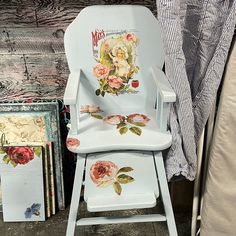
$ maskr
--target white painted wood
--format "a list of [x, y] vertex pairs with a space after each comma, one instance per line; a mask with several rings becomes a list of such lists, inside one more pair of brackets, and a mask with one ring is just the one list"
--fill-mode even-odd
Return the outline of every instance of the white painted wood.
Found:
[[164, 73], [158, 66], [155, 66], [151, 68], [152, 73], [152, 77], [155, 82], [156, 86], [156, 87], [162, 98], [162, 101], [165, 102], [175, 102], [176, 100], [176, 95], [171, 86], [167, 78]]
[[110, 198], [106, 196], [102, 197], [102, 196], [97, 197], [95, 192], [94, 192], [95, 197], [89, 197], [87, 203], [87, 208], [89, 212], [97, 212], [110, 211], [121, 210], [136, 209], [151, 208], [156, 206], [156, 198], [154, 194], [154, 193], [145, 194], [145, 193], [141, 194], [131, 195], [131, 194], [119, 197], [119, 196], [114, 197], [110, 197]]
[[139, 113], [144, 114], [149, 117], [150, 121], [146, 125], [145, 127], [141, 127], [142, 133], [140, 136], [136, 135], [129, 131], [125, 134], [121, 135], [115, 125], [108, 124], [102, 120], [92, 117], [88, 114], [81, 114], [79, 123], [78, 124], [78, 135], [73, 135], [70, 131], [68, 137], [73, 138], [80, 140], [80, 145], [72, 151], [79, 153], [85, 153], [106, 151], [119, 150], [144, 150], [148, 151], [161, 150], [168, 148], [171, 144], [172, 140], [172, 137], [169, 131], [165, 131], [161, 132], [158, 124], [156, 120], [156, 110], [149, 111], [147, 110], [135, 110], [131, 109], [127, 111], [120, 109], [117, 107], [115, 111], [114, 110], [110, 111], [103, 108], [104, 112], [100, 113], [104, 118], [110, 115], [122, 115], [127, 116], [128, 114]]
[[[3, 217], [4, 222], [36, 221], [45, 221], [45, 205], [44, 188], [44, 184], [43, 179], [44, 179], [42, 159], [43, 158], [42, 151], [42, 146], [38, 147], [40, 151], [40, 155], [38, 157], [35, 153], [30, 161], [23, 164], [18, 164], [14, 167], [11, 163], [13, 155], [9, 154], [8, 155], [11, 160], [7, 163], [3, 161], [4, 157], [7, 153], [0, 153], [0, 162], [1, 184], [2, 195]], [[13, 147], [15, 159], [18, 153], [23, 155], [23, 160], [30, 156], [33, 149], [33, 147], [18, 147]]]
[[[159, 195], [159, 191], [157, 183], [157, 178], [155, 170], [155, 166], [152, 153], [151, 152], [135, 151], [131, 152], [123, 151], [118, 152], [114, 152], [94, 154], [89, 154], [86, 163], [85, 186], [84, 196], [89, 211], [102, 211], [119, 210], [143, 208], [148, 208], [156, 206], [156, 199]], [[92, 181], [91, 174], [91, 167], [102, 161], [109, 163], [111, 162], [115, 164], [114, 170], [117, 172], [124, 167], [129, 167], [134, 170], [127, 172], [121, 172], [116, 175], [111, 175], [112, 179], [107, 187], [100, 187]], [[132, 177], [135, 181], [125, 184], [120, 184], [122, 191], [120, 195], [115, 192], [112, 183], [117, 181], [117, 178], [121, 173]]]
[[[166, 216], [155, 215], [147, 216], [131, 216], [127, 217], [82, 219], [78, 221], [78, 225], [162, 221], [167, 219], [168, 228], [171, 236], [176, 236], [177, 234], [161, 153], [156, 153], [154, 166], [153, 153], [149, 152], [144, 157], [144, 151], [162, 151], [171, 145], [172, 137], [169, 131], [166, 131], [166, 125], [169, 112], [169, 102], [175, 102], [175, 96], [164, 75], [158, 68], [162, 68], [164, 61], [164, 50], [161, 38], [161, 31], [157, 20], [147, 8], [140, 6], [125, 5], [113, 6], [103, 6], [86, 7], [68, 27], [65, 33], [65, 50], [71, 74], [81, 70], [79, 87], [72, 88], [76, 85], [69, 81], [65, 98], [67, 103], [72, 104], [71, 115], [73, 116], [66, 146], [75, 153], [92, 153], [87, 157], [85, 176], [85, 189], [84, 196], [90, 211], [115, 210], [154, 206], [159, 193], [156, 169], [157, 170]], [[77, 166], [67, 232], [67, 236], [73, 235], [82, 181], [84, 162], [80, 161]], [[115, 175], [102, 183], [98, 174], [89, 172], [95, 169], [98, 160], [110, 162], [112, 168], [107, 176]], [[126, 166], [131, 167], [127, 174], [132, 177], [130, 182], [124, 184], [119, 178], [117, 170]], [[139, 121], [134, 122], [129, 119], [130, 114], [145, 120], [141, 126]], [[117, 123], [118, 116], [123, 121]], [[113, 121], [109, 120], [112, 116], [116, 117]], [[155, 109], [158, 94], [158, 105]], [[126, 128], [122, 133], [121, 126]], [[126, 150], [141, 150], [132, 152]], [[80, 102], [80, 107], [76, 100]], [[110, 188], [114, 184], [114, 189]], [[103, 185], [103, 188], [97, 187]], [[73, 94], [69, 93], [73, 90]], [[135, 131], [131, 129], [135, 127]]]
[[154, 157], [156, 165], [156, 168], [158, 176], [160, 189], [163, 203], [166, 216], [169, 234], [171, 236], [178, 236], [177, 231], [171, 202], [166, 175], [164, 165], [162, 154], [161, 152], [156, 152], [155, 154], [154, 152]]
[[[156, 97], [156, 90], [155, 83], [152, 78], [150, 68], [155, 65], [162, 69], [164, 61], [164, 51], [161, 36], [160, 28], [158, 22], [149, 9], [141, 6], [124, 5], [114, 6], [106, 6], [94, 6], [88, 7], [81, 11], [74, 21], [70, 24], [65, 33], [65, 50], [71, 74], [74, 71], [82, 70], [86, 78], [87, 85], [81, 85], [80, 95], [79, 100], [81, 105], [94, 104], [100, 106], [106, 103], [107, 108], [111, 109], [118, 105], [124, 107], [153, 108]], [[132, 52], [136, 59], [134, 63], [139, 69], [137, 73], [133, 76], [133, 80], [139, 80], [138, 92], [133, 94], [112, 95], [107, 92], [104, 97], [95, 95], [95, 91], [99, 86], [98, 78], [94, 74], [94, 68], [98, 63], [101, 43], [105, 40], [111, 37], [115, 37], [129, 32], [134, 33], [138, 40], [137, 46]], [[96, 31], [101, 35], [96, 37], [98, 45], [94, 47], [92, 39]], [[117, 44], [122, 44], [125, 42], [121, 42]], [[96, 49], [96, 55], [93, 53]], [[83, 86], [87, 88], [82, 90]], [[124, 61], [122, 63], [128, 63]]]
[[78, 153], [77, 158], [76, 169], [74, 181], [72, 196], [70, 207], [69, 217], [67, 227], [66, 236], [73, 236], [74, 234], [76, 224], [78, 209], [79, 209], [79, 205], [81, 190], [83, 178], [85, 161], [86, 159], [85, 155], [79, 155]]
[[151, 215], [144, 215], [126, 216], [107, 217], [99, 217], [87, 218], [83, 218], [77, 221], [77, 226], [88, 225], [108, 224], [127, 223], [132, 223], [151, 222], [157, 222], [166, 221], [166, 217], [164, 215], [158, 214], [153, 214]]
[[64, 104], [67, 105], [73, 105], [77, 104], [79, 89], [81, 73], [81, 70], [75, 72], [74, 71], [69, 74], [69, 77], [67, 81], [67, 84], [64, 95]]

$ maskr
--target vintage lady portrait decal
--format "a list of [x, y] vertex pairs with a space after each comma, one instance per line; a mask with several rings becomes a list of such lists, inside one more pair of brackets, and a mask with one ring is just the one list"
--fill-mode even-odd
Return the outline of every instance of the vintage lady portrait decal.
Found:
[[138, 74], [139, 68], [136, 64], [136, 48], [138, 44], [139, 40], [134, 32], [122, 31], [123, 32], [111, 31], [95, 30], [92, 34], [92, 43], [93, 55], [95, 60], [95, 64], [93, 68], [93, 74], [98, 81], [99, 88], [95, 92], [98, 97], [100, 95], [104, 97], [106, 93], [113, 95], [130, 94], [138, 93], [139, 81], [134, 79], [136, 72]]

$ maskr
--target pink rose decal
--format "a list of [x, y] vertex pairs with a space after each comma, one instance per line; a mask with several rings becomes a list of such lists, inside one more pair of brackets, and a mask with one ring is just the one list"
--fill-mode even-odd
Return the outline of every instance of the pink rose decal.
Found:
[[142, 114], [137, 114], [138, 113], [134, 114], [130, 114], [127, 119], [128, 119], [129, 122], [134, 123], [138, 123], [145, 124], [150, 120], [147, 116]]
[[73, 151], [71, 152], [75, 151], [76, 148], [80, 145], [80, 141], [78, 139], [74, 138], [67, 138], [66, 143], [66, 147], [67, 145], [68, 150]]
[[91, 105], [84, 105], [86, 106], [81, 106], [80, 111], [82, 113], [97, 113], [102, 112], [102, 111], [99, 106]]
[[121, 78], [113, 75], [114, 76], [109, 76], [109, 78], [108, 83], [111, 88], [120, 89], [120, 88], [123, 84], [123, 82]]
[[117, 125], [123, 122], [124, 122], [125, 118], [124, 116], [118, 115], [110, 115], [112, 116], [108, 116], [104, 118], [104, 122], [105, 122], [112, 125]]
[[6, 151], [7, 155], [9, 156], [10, 160], [17, 164], [21, 164], [24, 165], [28, 163], [29, 162], [34, 159], [34, 152], [32, 147], [9, 147]]
[[103, 79], [107, 77], [108, 77], [110, 70], [107, 66], [100, 63], [99, 63], [93, 68], [93, 72], [95, 76], [99, 79]]
[[113, 162], [109, 161], [98, 161], [90, 167], [90, 176], [92, 180], [96, 185], [101, 187], [105, 187], [111, 184], [115, 181], [115, 177], [118, 171], [118, 167]]
[[128, 33], [124, 35], [124, 37], [127, 41], [132, 42], [134, 42], [134, 44], [137, 40], [136, 36], [132, 33]]
[[119, 195], [121, 194], [122, 190], [122, 184], [127, 184], [133, 182], [135, 179], [131, 176], [127, 175], [128, 172], [133, 171], [133, 167], [123, 167], [119, 169], [117, 165], [114, 163], [110, 161], [98, 161], [90, 167], [90, 175], [91, 179], [97, 187], [107, 187], [111, 185], [112, 183], [114, 191]]

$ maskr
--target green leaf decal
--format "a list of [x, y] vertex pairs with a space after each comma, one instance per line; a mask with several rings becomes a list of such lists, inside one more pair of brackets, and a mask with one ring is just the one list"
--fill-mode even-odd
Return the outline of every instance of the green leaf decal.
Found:
[[2, 154], [6, 153], [6, 150], [2, 147], [0, 147], [0, 154]]
[[11, 158], [7, 155], [6, 154], [3, 158], [3, 162], [7, 164], [9, 163], [10, 159]]
[[97, 119], [103, 119], [103, 116], [93, 113], [91, 113], [91, 116]]
[[124, 184], [130, 183], [134, 181], [134, 178], [125, 174], [122, 174], [118, 176], [117, 179], [119, 183]]
[[133, 133], [139, 136], [141, 135], [142, 131], [140, 128], [136, 127], [133, 126], [133, 128], [132, 126], [129, 130]]
[[120, 169], [119, 170], [117, 173], [118, 174], [122, 172], [128, 172], [133, 171], [133, 168], [131, 167], [123, 167]]
[[113, 185], [113, 187], [115, 191], [118, 195], [120, 195], [122, 191], [122, 187], [121, 186], [118, 182], [114, 182]]
[[117, 126], [117, 130], [118, 129], [122, 127], [126, 126], [126, 124], [122, 122], [123, 123], [119, 123]]
[[133, 122], [134, 125], [139, 126], [143, 126], [141, 127], [145, 126], [145, 124], [140, 122]]
[[127, 127], [123, 127], [119, 129], [119, 131], [121, 135], [125, 134], [128, 130], [128, 128]]
[[15, 162], [11, 160], [10, 163], [13, 165], [14, 169], [17, 165], [17, 163], [15, 163]]
[[41, 153], [41, 148], [39, 147], [34, 147], [34, 152], [37, 157], [40, 157]]

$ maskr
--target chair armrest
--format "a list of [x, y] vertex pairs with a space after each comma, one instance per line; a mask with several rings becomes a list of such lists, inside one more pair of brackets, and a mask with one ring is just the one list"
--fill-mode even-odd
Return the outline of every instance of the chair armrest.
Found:
[[156, 66], [151, 68], [152, 76], [153, 80], [154, 80], [158, 91], [161, 97], [163, 102], [175, 102], [176, 100], [176, 95], [168, 81], [163, 71], [161, 70]]
[[64, 95], [64, 104], [67, 105], [75, 105], [77, 102], [78, 97], [79, 89], [81, 74], [81, 70], [77, 71], [79, 72], [74, 72], [70, 73], [67, 83]]
[[175, 102], [176, 100], [176, 95], [172, 88], [171, 87], [163, 71], [161, 70], [156, 66], [151, 68], [151, 75], [156, 84], [157, 94], [156, 106], [157, 108], [156, 113], [156, 117], [159, 127], [160, 131], [162, 131], [166, 132], [167, 128], [167, 123], [169, 115], [170, 109], [170, 103]]

